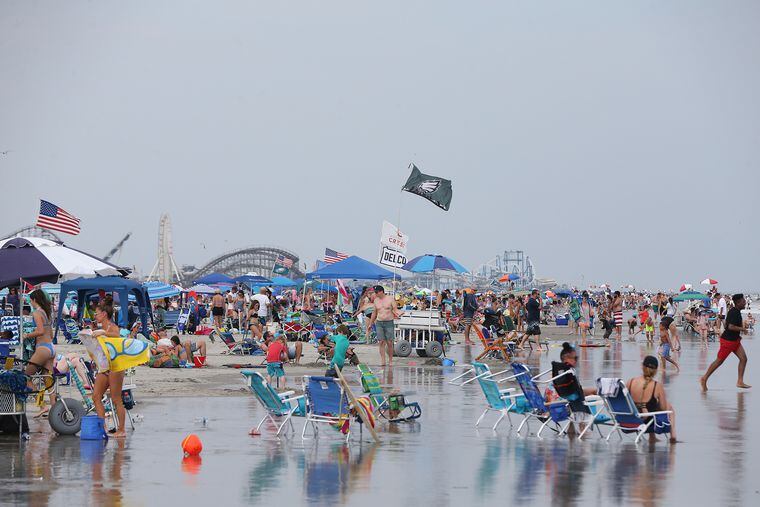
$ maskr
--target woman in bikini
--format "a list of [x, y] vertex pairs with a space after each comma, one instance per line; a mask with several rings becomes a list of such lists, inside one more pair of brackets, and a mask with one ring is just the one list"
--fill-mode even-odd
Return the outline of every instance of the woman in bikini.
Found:
[[[125, 438], [126, 412], [122, 402], [122, 387], [125, 375], [124, 371], [115, 372], [109, 371], [110, 365], [99, 344], [93, 352], [88, 346], [88, 351], [94, 356], [98, 367], [98, 373], [95, 379], [93, 391], [93, 401], [97, 415], [105, 419], [105, 408], [102, 401], [106, 389], [110, 390], [111, 399], [115, 409], [118, 420], [118, 428], [112, 436], [116, 438]], [[97, 336], [120, 337], [120, 327], [113, 322], [113, 304], [111, 298], [105, 297], [96, 308], [94, 317], [100, 328], [91, 334], [97, 343]]]
[[[44, 374], [52, 375], [56, 356], [53, 342], [51, 320], [51, 304], [47, 296], [42, 290], [36, 289], [29, 296], [34, 311], [32, 315], [35, 325], [35, 330], [25, 335], [26, 339], [35, 339], [35, 349], [25, 369], [25, 373], [30, 376], [39, 373], [42, 369]], [[37, 417], [45, 416], [49, 410], [49, 406], [48, 408], [41, 410]], [[55, 402], [55, 395], [51, 393], [50, 398], [51, 407]]]
[[[659, 365], [657, 359], [652, 356], [646, 356], [643, 361], [642, 366], [642, 376], [633, 378], [627, 383], [627, 387], [636, 406], [640, 412], [654, 412], [664, 410], [673, 411], [669, 416], [670, 424], [670, 443], [676, 443], [676, 435], [675, 412], [671, 404], [667, 401], [664, 389], [661, 383], [654, 380]], [[654, 433], [652, 433], [650, 438], [654, 438]]]

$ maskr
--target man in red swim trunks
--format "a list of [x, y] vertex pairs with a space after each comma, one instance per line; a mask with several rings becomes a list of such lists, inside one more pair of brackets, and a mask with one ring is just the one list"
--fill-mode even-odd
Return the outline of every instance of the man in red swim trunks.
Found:
[[707, 392], [707, 381], [717, 368], [721, 366], [727, 357], [733, 353], [739, 358], [737, 387], [742, 388], [750, 388], [751, 386], [744, 383], [744, 374], [747, 362], [747, 355], [741, 343], [741, 333], [746, 329], [742, 321], [741, 310], [745, 308], [746, 302], [743, 294], [734, 294], [732, 298], [735, 306], [729, 310], [726, 317], [724, 330], [720, 339], [720, 346], [716, 360], [709, 366], [707, 371], [700, 381], [703, 392]]

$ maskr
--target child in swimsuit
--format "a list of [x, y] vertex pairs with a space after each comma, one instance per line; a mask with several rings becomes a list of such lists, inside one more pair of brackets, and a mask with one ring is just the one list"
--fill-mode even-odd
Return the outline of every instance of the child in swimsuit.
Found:
[[[680, 371], [680, 368], [677, 362], [671, 358], [671, 344], [668, 326], [662, 320], [659, 327], [660, 331], [660, 344], [658, 352], [662, 360], [669, 362], [675, 366], [677, 371]], [[665, 369], [665, 364], [663, 361], [663, 369]]]

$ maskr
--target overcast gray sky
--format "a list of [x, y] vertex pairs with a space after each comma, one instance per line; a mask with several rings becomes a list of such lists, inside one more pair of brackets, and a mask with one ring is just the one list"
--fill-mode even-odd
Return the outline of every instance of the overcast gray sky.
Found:
[[247, 244], [285, 245], [311, 263], [328, 247], [376, 260], [382, 219], [397, 221], [400, 190], [412, 161], [424, 172], [453, 179], [454, 197], [448, 214], [412, 194], [403, 195], [401, 229], [410, 235], [409, 254], [445, 253], [472, 269], [506, 249], [523, 249], [533, 259], [539, 275], [564, 281], [667, 288], [713, 276], [728, 290], [760, 288], [757, 190], [760, 165], [760, 3], [753, 1], [695, 1], [478, 2], [410, 1], [357, 2], [349, 1], [252, 1], [48, 2], [4, 1], [0, 7], [0, 136], [2, 191], [0, 234], [34, 222], [40, 197], [58, 204], [82, 219], [82, 234], [67, 243], [103, 256], [128, 230], [134, 233], [117, 261], [148, 271], [155, 260], [159, 214], [171, 213], [177, 262], [200, 265], [221, 252]]

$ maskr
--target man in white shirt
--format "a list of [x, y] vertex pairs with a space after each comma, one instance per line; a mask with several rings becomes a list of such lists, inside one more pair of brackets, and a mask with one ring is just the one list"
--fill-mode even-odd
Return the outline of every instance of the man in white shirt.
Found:
[[259, 306], [258, 315], [263, 326], [267, 324], [266, 323], [271, 305], [270, 299], [267, 295], [267, 289], [262, 287], [259, 294], [252, 296], [252, 301], [259, 301]]

